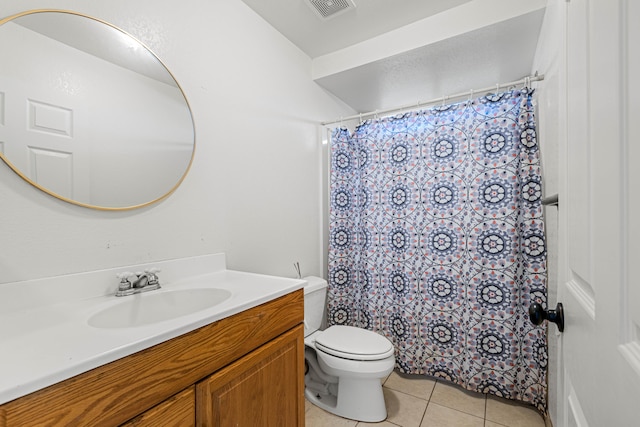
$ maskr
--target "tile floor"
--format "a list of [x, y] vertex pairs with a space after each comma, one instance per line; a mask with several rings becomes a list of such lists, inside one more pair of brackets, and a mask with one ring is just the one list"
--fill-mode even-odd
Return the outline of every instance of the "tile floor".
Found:
[[541, 415], [533, 408], [506, 400], [467, 391], [448, 383], [416, 375], [405, 375], [392, 372], [383, 385], [388, 415], [387, 420], [379, 423], [366, 423], [345, 419], [326, 412], [306, 401], [306, 427], [363, 427], [367, 426], [390, 427], [545, 427], [545, 423]]

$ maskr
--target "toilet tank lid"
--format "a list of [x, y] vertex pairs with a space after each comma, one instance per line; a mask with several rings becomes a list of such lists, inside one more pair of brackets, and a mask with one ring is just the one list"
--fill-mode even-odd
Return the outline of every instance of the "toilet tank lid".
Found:
[[307, 294], [314, 291], [327, 287], [327, 281], [319, 277], [313, 276], [308, 276], [303, 278], [303, 280], [307, 281], [307, 285], [304, 286], [304, 293]]

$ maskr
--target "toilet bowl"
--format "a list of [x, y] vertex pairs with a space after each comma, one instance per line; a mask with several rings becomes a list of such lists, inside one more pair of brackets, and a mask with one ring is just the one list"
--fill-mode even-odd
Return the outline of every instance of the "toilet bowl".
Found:
[[326, 294], [326, 282], [322, 279], [311, 277], [305, 279], [309, 283], [305, 288], [305, 360], [307, 366], [305, 376], [305, 397], [312, 403], [327, 411], [342, 417], [365, 422], [377, 422], [386, 419], [387, 414], [381, 382], [393, 369], [395, 364], [394, 349], [392, 343], [384, 337], [374, 332], [349, 326], [335, 325], [320, 331], [322, 315], [318, 316], [324, 309]]

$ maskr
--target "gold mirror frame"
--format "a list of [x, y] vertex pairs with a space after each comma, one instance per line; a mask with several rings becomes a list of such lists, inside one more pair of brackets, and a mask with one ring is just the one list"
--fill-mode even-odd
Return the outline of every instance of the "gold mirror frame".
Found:
[[[160, 201], [168, 197], [178, 188], [185, 178], [191, 167], [195, 153], [196, 144], [195, 137], [195, 128], [192, 112], [183, 90], [171, 72], [159, 58], [145, 45], [123, 30], [105, 21], [83, 14], [67, 10], [45, 9], [38, 9], [19, 13], [0, 20], [0, 30], [4, 24], [32, 14], [54, 13], [67, 14], [94, 21], [116, 31], [118, 35], [127, 37], [131, 43], [138, 45], [157, 61], [158, 65], [163, 68], [179, 92], [186, 108], [185, 112], [180, 114], [188, 114], [188, 120], [190, 127], [185, 133], [190, 133], [190, 143], [184, 142], [185, 146], [190, 144], [191, 152], [188, 161], [184, 161], [187, 155], [186, 150], [183, 161], [177, 169], [176, 177], [180, 172], [184, 163], [184, 171], [172, 186], [167, 185], [148, 200], [143, 200], [139, 202], [123, 206], [103, 206], [65, 196], [57, 193], [53, 190], [31, 178], [8, 158], [3, 151], [0, 151], [0, 157], [14, 172], [31, 185], [49, 195], [69, 203], [87, 208], [110, 211], [116, 211], [129, 210], [144, 207]], [[0, 95], [3, 95], [2, 89], [0, 86]], [[2, 69], [0, 64], [0, 79]], [[0, 105], [0, 114], [2, 111], [2, 105]], [[120, 154], [126, 156], [127, 152]], [[7, 146], [10, 142], [5, 141]], [[1, 120], [0, 125], [4, 124]], [[116, 192], [111, 190], [112, 194]]]

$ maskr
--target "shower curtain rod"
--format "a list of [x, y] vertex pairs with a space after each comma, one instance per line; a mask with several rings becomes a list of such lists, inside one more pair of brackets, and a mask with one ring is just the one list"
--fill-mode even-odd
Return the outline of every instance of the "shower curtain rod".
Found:
[[386, 114], [406, 110], [412, 110], [426, 105], [435, 104], [439, 102], [443, 103], [449, 100], [460, 98], [467, 96], [472, 96], [476, 93], [485, 93], [494, 89], [498, 92], [500, 88], [515, 86], [521, 84], [525, 84], [528, 86], [531, 82], [544, 80], [544, 74], [538, 75], [536, 71], [536, 74], [532, 76], [528, 76], [516, 81], [506, 83], [498, 84], [484, 88], [471, 90], [426, 101], [394, 108], [357, 114], [350, 116], [341, 118], [331, 121], [321, 122], [320, 124], [323, 126], [360, 118], [360, 122], [365, 117], [377, 116], [382, 114]]

